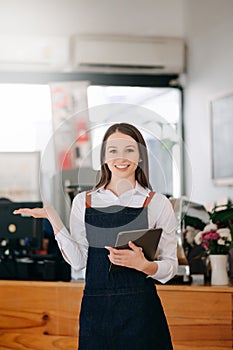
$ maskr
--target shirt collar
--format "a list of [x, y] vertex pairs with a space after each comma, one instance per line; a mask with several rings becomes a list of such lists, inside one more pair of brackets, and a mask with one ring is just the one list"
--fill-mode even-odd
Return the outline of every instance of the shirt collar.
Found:
[[134, 191], [135, 189], [135, 193], [138, 192], [141, 194], [146, 195], [148, 198], [149, 196], [150, 190], [147, 188], [142, 187], [136, 180], [136, 185]]
[[[134, 189], [133, 190], [134, 192], [132, 193], [139, 193], [143, 195], [147, 195], [145, 196], [149, 197], [150, 190], [147, 188], [145, 188], [142, 186], [136, 181], [136, 185]], [[98, 192], [103, 193], [105, 191], [104, 186], [103, 186], [99, 188], [91, 191], [89, 194], [91, 193], [95, 193]]]

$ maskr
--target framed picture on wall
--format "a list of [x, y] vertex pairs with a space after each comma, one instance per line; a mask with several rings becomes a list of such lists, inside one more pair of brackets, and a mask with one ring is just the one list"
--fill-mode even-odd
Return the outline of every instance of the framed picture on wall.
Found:
[[216, 99], [212, 100], [210, 106], [211, 114], [210, 112], [211, 124], [211, 140], [212, 162], [212, 179], [216, 185], [233, 185], [233, 93]]

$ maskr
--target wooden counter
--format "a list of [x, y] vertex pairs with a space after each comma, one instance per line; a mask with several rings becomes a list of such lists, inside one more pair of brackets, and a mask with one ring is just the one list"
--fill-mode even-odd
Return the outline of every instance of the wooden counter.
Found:
[[164, 307], [172, 337], [175, 350], [216, 350], [233, 349], [233, 323], [232, 319], [233, 315], [233, 287], [193, 286], [158, 286], [157, 289]]
[[[83, 288], [83, 282], [42, 282], [20, 281], [0, 281], [0, 350], [10, 349], [15, 350], [77, 350], [78, 318]], [[221, 350], [232, 349], [233, 301], [233, 287], [192, 286], [158, 285], [157, 288], [165, 310], [172, 336], [174, 346], [174, 350]]]

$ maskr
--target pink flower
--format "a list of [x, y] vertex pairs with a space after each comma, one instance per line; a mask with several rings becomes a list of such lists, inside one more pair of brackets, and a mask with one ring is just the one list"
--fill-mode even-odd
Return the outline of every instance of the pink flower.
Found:
[[229, 229], [226, 228], [222, 229], [217, 229], [217, 225], [210, 224], [205, 227], [203, 231], [198, 232], [196, 236], [194, 238], [195, 243], [199, 245], [203, 245], [201, 246], [206, 249], [209, 254], [227, 254], [228, 251], [231, 243], [231, 235]]
[[202, 246], [206, 249], [208, 249], [209, 245], [209, 243], [210, 242], [206, 241], [202, 243]]
[[216, 231], [212, 230], [208, 232], [203, 232], [202, 237], [201, 236], [202, 240], [216, 240], [220, 238], [219, 232], [218, 234]]

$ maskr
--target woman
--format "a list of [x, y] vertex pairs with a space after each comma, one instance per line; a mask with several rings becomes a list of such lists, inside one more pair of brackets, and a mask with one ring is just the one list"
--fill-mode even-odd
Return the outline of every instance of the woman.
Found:
[[[19, 209], [13, 213], [26, 213], [35, 217], [45, 217], [49, 219], [53, 227], [58, 244], [65, 259], [76, 269], [86, 268], [85, 286], [80, 315], [79, 350], [94, 350], [145, 349], [168, 350], [173, 349], [166, 320], [154, 283], [156, 279], [163, 284], [173, 277], [177, 270], [177, 258], [176, 253], [177, 245], [175, 229], [176, 221], [170, 202], [165, 196], [151, 191], [148, 179], [148, 159], [145, 141], [137, 128], [127, 123], [119, 123], [109, 127], [105, 134], [101, 149], [101, 169], [100, 180], [93, 191], [80, 193], [73, 199], [70, 221], [70, 234], [66, 229], [53, 208], [33, 209]], [[141, 248], [129, 242], [130, 250], [118, 250], [113, 248], [118, 231], [149, 228], [156, 227], [161, 227], [163, 231], [158, 248], [158, 261], [148, 261], [145, 257]], [[121, 266], [116, 272], [109, 272], [110, 263]]]

